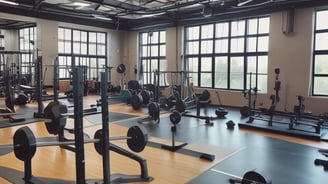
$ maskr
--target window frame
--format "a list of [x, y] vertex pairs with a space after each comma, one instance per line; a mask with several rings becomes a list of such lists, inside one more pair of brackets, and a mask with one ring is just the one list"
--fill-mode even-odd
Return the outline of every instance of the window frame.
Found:
[[327, 94], [320, 93], [316, 93], [315, 90], [316, 78], [327, 78], [328, 81], [328, 72], [324, 74], [317, 74], [315, 70], [316, 66], [316, 56], [325, 55], [327, 55], [327, 60], [328, 58], [328, 48], [323, 50], [316, 50], [316, 42], [317, 34], [323, 33], [327, 33], [328, 35], [328, 27], [324, 29], [317, 29], [317, 13], [322, 11], [326, 11], [328, 16], [328, 9], [327, 8], [323, 9], [318, 9], [314, 11], [314, 15], [313, 40], [312, 60], [312, 65], [311, 88], [311, 96], [326, 97], [328, 97], [328, 92], [327, 90]]
[[[269, 38], [269, 33], [259, 33], [260, 21], [262, 19], [269, 19], [267, 23], [270, 23], [270, 16], [266, 15], [261, 16], [251, 17], [237, 20], [232, 20], [207, 24], [187, 26], [185, 27], [184, 36], [184, 70], [190, 72], [196, 78], [193, 85], [203, 88], [223, 89], [228, 90], [235, 90], [240, 91], [248, 88], [247, 83], [248, 85], [248, 57], [255, 56], [255, 57], [264, 56], [268, 56], [269, 50], [265, 51], [258, 51], [259, 47], [258, 46], [259, 38], [267, 37], [267, 45]], [[243, 57], [244, 68], [242, 76], [243, 78], [242, 84], [243, 86], [239, 88], [233, 88], [231, 85], [232, 66], [231, 65], [232, 59], [235, 57]], [[221, 57], [227, 57], [226, 87], [223, 87], [216, 85], [216, 76], [219, 72], [215, 70], [217, 59]], [[212, 80], [210, 85], [203, 85], [201, 78], [202, 74], [205, 74], [209, 72], [201, 72], [201, 57], [212, 57], [212, 63], [211, 78]], [[243, 52], [232, 52], [231, 49], [232, 39], [243, 39]], [[232, 25], [235, 21], [237, 23], [242, 20], [244, 24], [243, 34], [232, 35]], [[202, 26], [206, 26], [209, 25], [213, 25], [213, 36], [210, 38], [202, 39]], [[201, 53], [203, 43], [201, 42], [205, 40], [212, 40], [212, 47], [213, 45], [212, 53]], [[249, 24], [248, 21], [253, 19], [257, 20], [257, 30], [255, 34], [248, 34], [248, 28]], [[247, 51], [247, 42], [249, 38], [256, 38], [256, 52], [251, 52]], [[189, 59], [198, 59], [198, 66], [197, 71], [189, 71], [188, 62]], [[198, 42], [198, 52], [189, 54], [188, 44], [194, 42]], [[222, 53], [216, 50], [220, 40], [228, 42], [226, 44], [227, 51]], [[193, 39], [189, 39], [188, 30], [190, 28], [198, 28], [198, 37], [193, 37]], [[227, 34], [221, 35], [217, 35], [217, 30], [220, 25], [229, 27], [221, 27], [228, 30]], [[259, 75], [268, 75], [268, 71], [264, 74], [256, 70], [256, 77], [255, 81], [257, 87], [259, 79], [258, 81]], [[266, 93], [267, 89], [261, 91], [262, 93]], [[256, 63], [258, 69], [258, 59]], [[197, 33], [197, 29], [196, 31], [192, 30]], [[265, 62], [268, 63], [268, 60]]]
[[[75, 65], [87, 65], [87, 79], [100, 79], [100, 73], [104, 68], [108, 66], [107, 58], [108, 32], [94, 31], [84, 30], [72, 28], [64, 27], [58, 27], [58, 43], [59, 69], [59, 80], [71, 79], [70, 72], [71, 67], [75, 62]], [[94, 53], [90, 53], [90, 47], [95, 44], [95, 49]], [[95, 34], [95, 41], [90, 41], [90, 34]], [[79, 33], [79, 39], [74, 39], [74, 34], [76, 34]], [[86, 40], [82, 38], [82, 33], [86, 33]], [[82, 46], [83, 44], [86, 48], [85, 52], [82, 52]], [[104, 47], [102, 50], [102, 54], [99, 54], [100, 47]], [[99, 37], [104, 36], [103, 41], [97, 36], [99, 35], [103, 35]], [[74, 49], [78, 44], [78, 53]], [[63, 52], [61, 52], [60, 47], [63, 46], [64, 48]], [[61, 32], [61, 28], [63, 33], [63, 38], [61, 38]], [[66, 36], [65, 31], [70, 31]], [[64, 49], [68, 46], [68, 50]]]
[[[148, 31], [143, 32], [139, 32], [139, 60], [138, 64], [139, 68], [139, 72], [142, 68], [142, 75], [139, 73], [138, 72], [140, 81], [144, 84], [155, 84], [154, 77], [154, 71], [151, 71], [151, 69], [154, 69], [160, 72], [162, 71], [166, 71], [167, 65], [168, 64], [164, 64], [165, 70], [164, 70], [162, 65], [164, 65], [160, 63], [166, 63], [166, 32], [165, 30], [155, 30], [157, 31], [147, 32]], [[165, 86], [163, 77], [161, 75], [160, 82], [159, 86]], [[153, 50], [152, 49], [153, 47], [157, 47], [156, 51], [157, 53], [156, 55], [152, 55]], [[146, 43], [143, 42], [143, 35], [147, 35]], [[158, 36], [159, 37], [153, 39], [156, 41], [153, 41], [150, 37], [154, 37], [154, 34]], [[165, 53], [161, 53], [161, 48], [164, 47], [165, 49]], [[163, 42], [161, 35], [165, 35]], [[144, 53], [144, 48], [146, 48], [146, 53]], [[164, 76], [165, 78], [166, 80], [166, 76]], [[155, 64], [155, 66], [152, 65]]]

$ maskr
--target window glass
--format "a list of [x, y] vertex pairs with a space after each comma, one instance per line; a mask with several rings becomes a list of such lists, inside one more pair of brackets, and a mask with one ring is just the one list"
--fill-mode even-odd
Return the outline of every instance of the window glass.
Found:
[[[269, 48], [269, 29], [270, 17], [253, 17], [248, 19], [243, 19], [216, 23], [189, 27], [185, 27], [185, 48], [184, 55], [186, 70], [192, 71], [191, 75], [193, 76], [194, 85], [199, 85], [199, 87], [218, 88], [233, 90], [242, 90], [248, 88], [248, 84], [251, 82], [264, 89], [260, 91], [266, 94], [267, 88], [267, 59]], [[253, 71], [255, 78], [248, 82], [248, 75], [245, 71]], [[198, 66], [200, 63], [200, 69]], [[214, 59], [212, 63], [212, 58]]]

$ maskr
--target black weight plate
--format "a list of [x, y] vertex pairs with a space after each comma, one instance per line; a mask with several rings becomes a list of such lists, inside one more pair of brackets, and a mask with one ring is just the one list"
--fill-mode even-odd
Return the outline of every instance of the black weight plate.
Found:
[[19, 94], [17, 98], [16, 98], [14, 103], [16, 104], [14, 105], [26, 105], [28, 101], [28, 98], [26, 94], [22, 93], [20, 94]]
[[159, 118], [160, 112], [160, 108], [158, 104], [159, 103], [153, 102], [149, 104], [148, 107], [148, 112], [150, 117], [152, 117], [152, 119], [157, 120]]
[[168, 97], [166, 103], [167, 101], [167, 105], [170, 110], [176, 103], [177, 98], [176, 97], [172, 95], [173, 96], [170, 96]]
[[94, 143], [94, 147], [98, 154], [103, 155], [103, 153], [102, 144], [103, 144], [101, 140], [102, 140], [102, 129], [100, 129], [96, 131], [94, 135], [94, 139], [98, 139], [99, 141], [97, 142], [96, 140]]
[[127, 83], [128, 89], [136, 91], [136, 90], [140, 89], [140, 86], [138, 81], [136, 80], [132, 80], [128, 81], [128, 85]]
[[241, 182], [241, 184], [271, 184], [272, 182], [271, 178], [262, 171], [249, 171], [245, 173]]
[[170, 115], [169, 117], [171, 122], [176, 125], [177, 124], [181, 121], [181, 115], [178, 111], [174, 110]]
[[32, 131], [26, 126], [18, 129], [14, 134], [13, 139], [14, 153], [16, 157], [17, 158], [22, 161], [27, 161], [32, 159], [36, 151], [36, 140], [34, 135]]
[[225, 117], [223, 116], [227, 115], [228, 111], [222, 107], [219, 107], [219, 108], [215, 110], [215, 114], [220, 118]]
[[139, 152], [143, 151], [148, 141], [148, 135], [147, 131], [144, 127], [137, 125], [136, 125], [129, 128], [127, 133], [127, 137], [129, 137], [129, 139], [127, 139], [127, 144], [129, 148], [130, 149], [135, 152]]
[[61, 114], [69, 112], [67, 106], [63, 104], [59, 101], [56, 102], [50, 102], [46, 107], [44, 110], [44, 118], [47, 119], [51, 120], [51, 122], [49, 122], [45, 123], [46, 128], [49, 133], [52, 134], [56, 135], [65, 127], [66, 123], [67, 117], [63, 117]]
[[137, 94], [135, 96], [134, 94], [131, 98], [131, 105], [134, 110], [136, 110], [140, 109], [143, 103], [143, 100], [141, 95]]
[[143, 104], [146, 105], [148, 104], [151, 96], [150, 92], [151, 94], [151, 92], [147, 90], [142, 90], [140, 93], [141, 97], [142, 95]]
[[125, 72], [126, 70], [126, 68], [124, 64], [120, 64], [119, 66], [118, 64], [117, 71], [117, 72], [121, 74]]
[[177, 100], [176, 102], [175, 109], [179, 112], [185, 112], [186, 108], [186, 105], [184, 101], [182, 100]]

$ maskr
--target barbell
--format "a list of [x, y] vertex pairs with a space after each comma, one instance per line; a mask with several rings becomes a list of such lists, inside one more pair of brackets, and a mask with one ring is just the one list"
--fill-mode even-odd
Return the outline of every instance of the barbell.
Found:
[[229, 182], [231, 184], [239, 183], [244, 184], [272, 184], [272, 179], [270, 175], [268, 175], [268, 173], [262, 170], [251, 170], [244, 173], [243, 177], [242, 177], [235, 175], [222, 171], [214, 169], [211, 169], [211, 171], [225, 175], [230, 177]]
[[[61, 141], [43, 142], [37, 142], [35, 136], [29, 127], [25, 126], [16, 130], [13, 137], [13, 145], [0, 145], [0, 148], [4, 149], [9, 148], [13, 148], [15, 156], [20, 160], [25, 161], [32, 159], [36, 151], [36, 147], [58, 146], [65, 145], [74, 145], [76, 141], [65, 141], [59, 142]], [[113, 137], [109, 138], [110, 141], [119, 140], [127, 140], [127, 144], [130, 149], [135, 152], [139, 152], [143, 151], [148, 141], [148, 134], [144, 127], [136, 125], [129, 128], [127, 132], [127, 136], [121, 136]], [[94, 139], [89, 139], [84, 141], [84, 144], [90, 143], [94, 143], [94, 146], [97, 152], [101, 155], [103, 154], [102, 143], [103, 140], [102, 135], [102, 129], [100, 129], [95, 132]]]
[[[47, 120], [46, 121], [45, 125], [48, 132], [55, 135], [59, 134], [60, 131], [64, 129], [65, 125], [66, 125], [67, 117], [71, 117], [70, 118], [74, 117], [74, 113], [68, 113], [68, 106], [59, 101], [52, 101], [54, 102], [50, 102], [44, 109], [43, 118]], [[97, 114], [101, 113], [101, 111], [98, 111], [97, 108], [90, 108], [92, 109], [87, 109], [83, 110], [83, 116]]]

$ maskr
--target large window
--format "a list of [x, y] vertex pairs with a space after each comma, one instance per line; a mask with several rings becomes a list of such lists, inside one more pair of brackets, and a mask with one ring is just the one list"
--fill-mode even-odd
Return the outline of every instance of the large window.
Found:
[[4, 37], [3, 32], [0, 28], [0, 50], [4, 50]]
[[[144, 84], [154, 84], [154, 72], [155, 70], [160, 71], [166, 71], [167, 69], [166, 58], [166, 32], [164, 31], [158, 31], [154, 32], [141, 32], [139, 35], [139, 42], [140, 66], [142, 66], [143, 75], [141, 75]], [[161, 77], [160, 85], [164, 85], [164, 78], [165, 76], [160, 75]]]
[[19, 29], [19, 40], [20, 62], [20, 71], [22, 75], [26, 77], [27, 81], [27, 83], [32, 85], [31, 81], [34, 76], [31, 76], [34, 72], [35, 67], [33, 59], [34, 59], [35, 50], [36, 32], [36, 27], [27, 27], [29, 28], [25, 28]]
[[195, 26], [185, 28], [185, 68], [189, 73], [191, 79], [195, 86], [210, 88], [214, 88], [234, 90], [242, 90], [249, 87], [250, 74], [252, 77], [252, 87], [257, 86], [264, 94], [267, 90], [267, 77], [268, 55], [269, 21], [269, 17], [257, 17], [247, 19]]
[[107, 56], [106, 52], [107, 38], [107, 33], [101, 32], [95, 32], [65, 28], [59, 28], [58, 32], [58, 36], [59, 68], [59, 79], [65, 79], [70, 78], [71, 66], [73, 65], [86, 66], [87, 70], [87, 78], [89, 79], [96, 78], [100, 78], [99, 73], [106, 65]]
[[315, 16], [314, 40], [314, 45], [313, 43], [314, 48], [313, 57], [313, 66], [312, 89], [312, 93], [313, 95], [322, 96], [328, 96], [328, 41], [328, 10], [319, 10], [321, 11], [316, 11]]

